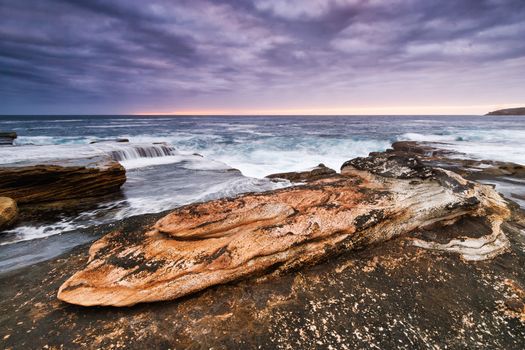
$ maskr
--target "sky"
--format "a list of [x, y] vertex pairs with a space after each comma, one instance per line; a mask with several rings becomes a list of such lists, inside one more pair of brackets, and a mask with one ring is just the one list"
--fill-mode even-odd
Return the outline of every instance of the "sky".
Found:
[[525, 106], [525, 0], [215, 0], [139, 1], [121, 0], [0, 0], [0, 114], [482, 114], [494, 109]]

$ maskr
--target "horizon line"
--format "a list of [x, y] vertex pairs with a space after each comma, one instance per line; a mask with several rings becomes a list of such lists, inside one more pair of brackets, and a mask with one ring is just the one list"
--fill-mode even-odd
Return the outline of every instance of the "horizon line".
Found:
[[21, 116], [19, 117], [30, 116], [75, 116], [79, 117], [100, 116], [117, 116], [140, 117], [153, 117], [157, 116], [170, 117], [210, 117], [214, 116], [235, 117], [326, 117], [335, 117], [339, 116], [344, 117], [364, 117], [368, 116], [372, 117], [379, 116], [393, 116], [391, 117], [400, 116], [490, 116], [487, 114], [423, 114], [403, 114], [399, 113], [383, 114], [254, 114], [194, 114], [187, 113], [185, 114], [171, 113], [154, 113], [134, 114], [136, 113], [98, 114], [93, 113], [85, 114], [69, 114], [47, 113], [43, 113], [41, 114], [0, 114], [0, 117]]

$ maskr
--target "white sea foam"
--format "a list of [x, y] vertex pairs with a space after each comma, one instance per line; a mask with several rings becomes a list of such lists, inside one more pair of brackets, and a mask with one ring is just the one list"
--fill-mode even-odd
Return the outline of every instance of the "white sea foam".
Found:
[[321, 141], [313, 139], [293, 147], [278, 144], [279, 140], [275, 140], [273, 144], [270, 142], [259, 145], [245, 145], [241, 144], [235, 147], [229, 146], [217, 147], [203, 150], [202, 155], [220, 161], [240, 170], [244, 175], [259, 178], [274, 173], [299, 170], [312, 167], [322, 163], [329, 167], [338, 170], [345, 161], [360, 156], [366, 156], [369, 152], [385, 150], [390, 145], [390, 141], [362, 140], [329, 140]]
[[476, 159], [485, 159], [514, 162], [520, 164], [525, 164], [525, 154], [523, 151], [525, 148], [525, 130], [499, 129], [501, 130], [470, 130], [448, 131], [448, 134], [434, 134], [406, 133], [399, 136], [397, 140], [404, 140], [434, 142], [445, 142], [438, 147], [454, 150]]
[[221, 162], [202, 158], [200, 156], [188, 154], [180, 154], [176, 155], [172, 155], [160, 157], [144, 158], [136, 158], [119, 161], [127, 170], [152, 166], [180, 163], [181, 167], [188, 169], [199, 170], [224, 170], [231, 169], [231, 167]]
[[[1, 121], [18, 130], [19, 137], [15, 141], [15, 147], [0, 147], [0, 165], [29, 160], [36, 162], [51, 158], [68, 158], [87, 157], [104, 154], [114, 157], [128, 169], [128, 179], [123, 188], [125, 200], [113, 202], [94, 211], [83, 213], [80, 217], [63, 220], [55, 224], [36, 227], [20, 226], [8, 233], [9, 239], [4, 238], [0, 244], [49, 236], [87, 225], [125, 218], [134, 215], [162, 211], [184, 204], [248, 192], [268, 190], [290, 185], [286, 183], [275, 183], [262, 178], [272, 173], [307, 169], [322, 163], [337, 170], [345, 161], [360, 156], [366, 156], [369, 152], [386, 150], [394, 140], [445, 142], [441, 147], [449, 147], [474, 158], [495, 159], [525, 164], [525, 130], [513, 129], [515, 124], [501, 125], [501, 119], [491, 125], [489, 119], [480, 126], [479, 121], [464, 119], [451, 127], [448, 120], [400, 119], [396, 124], [387, 118], [380, 119], [340, 119], [327, 122], [313, 119], [280, 121], [276, 119], [262, 121], [234, 119], [226, 121], [196, 119], [142, 118], [122, 118], [94, 119], [85, 125], [75, 124], [79, 119], [46, 121], [32, 128], [35, 121]], [[38, 129], [55, 128], [62, 130], [61, 121], [70, 127], [79, 125], [83, 132], [51, 137], [53, 131], [41, 131], [42, 135], [37, 135]], [[129, 143], [89, 143], [95, 141], [127, 137]], [[224, 170], [238, 168], [247, 178]], [[29, 132], [24, 134], [26, 126]], [[202, 154], [204, 158], [194, 154]], [[516, 189], [504, 188], [509, 191]]]
[[6, 238], [0, 242], [0, 246], [25, 241], [43, 238], [86, 227], [86, 225], [80, 225], [71, 221], [64, 220], [54, 224], [38, 225], [39, 226], [27, 225], [19, 226], [11, 230], [4, 231], [3, 234]]

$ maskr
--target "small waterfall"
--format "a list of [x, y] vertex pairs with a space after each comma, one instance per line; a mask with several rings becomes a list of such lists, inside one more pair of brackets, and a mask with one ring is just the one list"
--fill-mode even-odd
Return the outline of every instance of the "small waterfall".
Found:
[[176, 155], [177, 153], [176, 149], [172, 146], [167, 144], [153, 144], [151, 145], [132, 145], [121, 147], [108, 151], [109, 154], [114, 160], [119, 161], [142, 158], [152, 158], [168, 156]]

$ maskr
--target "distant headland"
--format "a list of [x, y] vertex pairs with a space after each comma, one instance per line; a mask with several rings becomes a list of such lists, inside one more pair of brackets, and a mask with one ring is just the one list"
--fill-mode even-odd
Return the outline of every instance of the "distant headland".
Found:
[[525, 107], [518, 107], [520, 108], [515, 108], [503, 109], [490, 112], [486, 115], [525, 115]]

